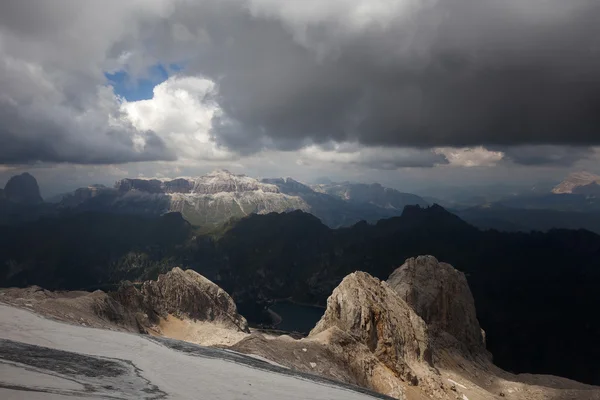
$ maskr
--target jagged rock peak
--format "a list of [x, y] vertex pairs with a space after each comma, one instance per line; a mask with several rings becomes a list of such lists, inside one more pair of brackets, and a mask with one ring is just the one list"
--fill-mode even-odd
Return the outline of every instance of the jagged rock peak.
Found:
[[428, 325], [433, 336], [445, 331], [467, 347], [470, 352], [485, 351], [485, 345], [481, 328], [476, 317], [476, 311], [473, 297], [464, 274], [449, 264], [438, 261], [434, 256], [421, 256], [407, 259], [405, 263], [391, 274], [387, 282], [400, 296]]
[[356, 272], [347, 276], [333, 292], [328, 299], [325, 314], [308, 336], [313, 337], [329, 329], [339, 329], [349, 334], [368, 347], [382, 362], [404, 380], [417, 385], [421, 379], [428, 379], [428, 370], [432, 365], [432, 355], [428, 330], [426, 324], [388, 284], [363, 272]]
[[[437, 204], [434, 204], [428, 207], [422, 207], [418, 205], [407, 205], [403, 210], [401, 217], [404, 223], [425, 224], [433, 224], [439, 228], [437, 229], [457, 229], [462, 228], [475, 230], [476, 229], [456, 215], [451, 213], [441, 206]], [[388, 222], [384, 220], [379, 222], [385, 224]]]
[[226, 170], [215, 170], [215, 171], [196, 178], [156, 179], [138, 179], [126, 178], [116, 182], [115, 187], [118, 191], [123, 193], [133, 190], [150, 193], [158, 193], [171, 194], [175, 193], [192, 194], [212, 194], [232, 192], [251, 192], [258, 191], [274, 193], [278, 193], [280, 189], [274, 184], [264, 183], [256, 179], [243, 175], [234, 174]]
[[126, 285], [119, 289], [114, 295], [118, 301], [126, 307], [146, 314], [151, 321], [159, 317], [165, 318], [170, 314], [181, 318], [185, 318], [216, 323], [226, 328], [249, 332], [248, 325], [244, 317], [238, 314], [236, 306], [232, 298], [222, 289], [211, 281], [191, 269], [185, 271], [177, 267], [167, 273], [159, 276], [157, 280], [144, 282], [139, 290], [131, 285]]
[[4, 197], [8, 200], [12, 202], [26, 204], [39, 204], [43, 202], [37, 181], [31, 174], [26, 172], [12, 177], [11, 176], [4, 189]]
[[258, 191], [277, 193], [279, 190], [276, 185], [262, 182], [254, 178], [249, 177], [245, 175], [237, 175], [223, 169], [217, 170], [195, 179], [194, 185], [192, 191], [193, 193], [210, 194], [225, 192], [235, 192]]

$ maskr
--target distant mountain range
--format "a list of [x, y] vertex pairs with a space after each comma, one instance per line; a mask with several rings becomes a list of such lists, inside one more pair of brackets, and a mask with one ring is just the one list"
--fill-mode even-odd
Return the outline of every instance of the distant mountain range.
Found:
[[223, 170], [218, 170], [196, 178], [156, 179], [126, 178], [116, 182], [114, 186], [91, 185], [54, 198], [49, 202], [43, 203], [35, 178], [27, 173], [13, 177], [0, 192], [0, 223], [14, 224], [47, 216], [90, 211], [133, 215], [156, 216], [169, 212], [180, 212], [186, 221], [206, 231], [219, 229], [229, 221], [239, 219], [252, 214], [278, 213], [299, 210], [313, 214], [331, 228], [350, 226], [360, 221], [375, 223], [380, 220], [400, 215], [407, 205], [427, 206], [438, 203], [477, 227], [505, 231], [546, 231], [553, 228], [587, 229], [600, 234], [600, 177], [586, 172], [573, 173], [553, 189], [550, 187], [510, 194], [510, 187], [490, 189], [493, 195], [477, 197], [475, 191], [466, 189], [466, 193], [448, 191], [445, 201], [404, 192], [376, 184], [324, 181], [320, 184], [308, 185], [290, 178], [257, 179]]
[[54, 208], [57, 213], [95, 211], [121, 214], [160, 215], [169, 212], [179, 212], [191, 224], [209, 229], [220, 226], [232, 219], [237, 219], [253, 214], [262, 214], [300, 210], [311, 213], [331, 227], [349, 226], [363, 220], [373, 223], [381, 219], [401, 214], [406, 205], [429, 205], [421, 197], [400, 192], [377, 184], [369, 185], [348, 183], [308, 186], [291, 178], [259, 179], [220, 170], [195, 178], [180, 178], [168, 180], [126, 178], [115, 183], [114, 187], [95, 185], [78, 189], [53, 200]]
[[416, 205], [425, 206], [429, 205], [424, 199], [416, 195], [408, 193], [403, 193], [391, 188], [384, 187], [378, 183], [372, 184], [356, 184], [346, 182], [342, 183], [334, 183], [313, 185], [312, 189], [318, 192], [327, 194], [357, 204], [371, 204], [389, 210], [398, 210], [402, 211], [407, 205]]
[[481, 229], [493, 229], [506, 232], [519, 232], [540, 231], [544, 232], [554, 228], [575, 229], [585, 229], [600, 234], [600, 211], [565, 211], [549, 209], [542, 209], [514, 208], [497, 204], [492, 205], [473, 207], [467, 209], [457, 210], [452, 210], [452, 212], [471, 224]]
[[479, 204], [467, 207], [454, 207], [450, 205], [450, 209], [466, 221], [482, 229], [495, 229], [501, 231], [546, 231], [553, 228], [584, 229], [600, 233], [600, 184], [600, 177], [587, 172], [578, 172], [570, 175], [550, 191], [543, 193], [534, 193], [510, 196], [491, 202], [483, 201]]

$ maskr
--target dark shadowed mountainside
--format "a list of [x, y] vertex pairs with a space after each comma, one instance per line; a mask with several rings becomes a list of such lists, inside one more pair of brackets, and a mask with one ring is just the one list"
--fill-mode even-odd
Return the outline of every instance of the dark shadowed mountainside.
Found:
[[214, 235], [200, 235], [178, 214], [168, 214], [162, 217], [149, 217], [86, 213], [55, 219], [47, 219], [13, 228], [1, 228], [0, 234], [7, 245], [0, 248], [0, 286], [37, 284], [46, 288], [74, 289], [114, 284], [124, 280], [152, 279], [176, 266], [193, 269], [212, 280], [233, 296], [241, 313], [253, 322], [261, 319], [263, 310], [275, 299], [291, 298], [296, 301], [324, 305], [326, 299], [346, 275], [359, 269], [384, 280], [409, 257], [430, 254], [454, 266], [465, 274], [473, 293], [481, 326], [486, 330], [488, 347], [499, 366], [512, 371], [546, 373], [565, 376], [588, 382], [600, 382], [600, 369], [595, 362], [600, 355], [595, 344], [600, 332], [600, 321], [593, 317], [600, 299], [597, 285], [600, 279], [600, 236], [586, 230], [551, 230], [546, 233], [507, 233], [490, 230], [482, 232], [439, 206], [428, 207], [407, 207], [401, 216], [380, 221], [373, 225], [362, 222], [347, 228], [331, 229], [314, 216], [300, 211], [279, 214], [251, 215], [239, 221], [233, 221]]
[[460, 217], [471, 224], [481, 229], [495, 229], [501, 231], [513, 232], [546, 231], [556, 228], [571, 229], [586, 229], [596, 233], [600, 234], [600, 212], [562, 211], [543, 209], [520, 209], [504, 207], [492, 207], [474, 207], [454, 212]]
[[408, 193], [403, 193], [397, 190], [391, 188], [387, 188], [378, 183], [370, 184], [354, 183], [345, 182], [341, 183], [334, 183], [314, 185], [312, 187], [315, 191], [337, 197], [352, 203], [361, 204], [371, 204], [389, 210], [394, 209], [402, 211], [406, 205], [416, 205], [425, 206], [429, 205], [424, 199], [416, 195]]
[[12, 177], [6, 184], [3, 193], [5, 199], [13, 203], [26, 204], [39, 204], [43, 202], [36, 179], [28, 173], [24, 173]]

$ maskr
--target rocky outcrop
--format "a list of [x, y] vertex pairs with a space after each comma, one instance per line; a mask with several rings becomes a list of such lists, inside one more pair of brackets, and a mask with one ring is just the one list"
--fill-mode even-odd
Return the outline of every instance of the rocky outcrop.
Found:
[[14, 288], [0, 289], [0, 302], [32, 310], [60, 321], [68, 322], [92, 327], [133, 332], [145, 332], [145, 328], [139, 324], [136, 316], [117, 301], [102, 291], [88, 292], [79, 291], [65, 292], [54, 292], [46, 290], [38, 286], [32, 286], [27, 288]]
[[307, 338], [295, 341], [289, 337], [267, 338], [256, 333], [243, 339], [232, 347], [236, 351], [258, 355], [294, 369], [315, 373], [362, 386], [401, 400], [447, 399], [488, 400], [503, 398], [526, 400], [600, 399], [597, 388], [550, 376], [514, 375], [501, 370], [492, 364], [487, 355], [475, 313], [473, 300], [464, 275], [448, 264], [438, 262], [434, 257], [425, 256], [410, 259], [391, 276], [389, 282], [383, 282], [363, 272], [349, 274], [329, 297], [325, 314]]
[[424, 322], [386, 283], [363, 272], [356, 272], [347, 276], [332, 293], [327, 302], [327, 308], [322, 318], [306, 339], [295, 340], [288, 336], [268, 338], [256, 333], [250, 335], [231, 347], [235, 351], [257, 355], [294, 369], [325, 376], [348, 383], [353, 383], [398, 399], [448, 399], [445, 386], [438, 371], [433, 366], [428, 330]]
[[71, 292], [54, 292], [43, 289], [37, 286], [21, 289], [14, 288], [0, 289], [0, 301], [32, 309], [43, 314], [68, 322], [81, 323], [89, 326], [103, 328], [116, 328], [133, 332], [146, 333], [150, 331], [161, 334], [159, 325], [168, 319], [176, 318], [187, 321], [209, 323], [222, 329], [249, 333], [247, 321], [239, 314], [232, 298], [217, 285], [194, 271], [175, 268], [171, 271], [161, 276], [155, 281], [146, 281], [139, 288], [128, 282], [122, 284], [117, 291], [108, 293], [98, 290], [92, 293], [75, 291]]
[[485, 345], [481, 329], [476, 316], [476, 311], [473, 297], [469, 288], [465, 275], [447, 263], [439, 262], [434, 256], [419, 256], [408, 260], [391, 274], [387, 282], [400, 296], [427, 324], [433, 334], [439, 337], [445, 331], [467, 347], [470, 352], [485, 352]]
[[215, 323], [225, 328], [249, 332], [247, 321], [239, 314], [232, 298], [221, 288], [193, 270], [184, 270], [175, 267], [172, 271], [158, 277], [157, 281], [145, 281], [138, 290], [132, 285], [125, 285], [111, 295], [129, 310], [141, 313], [140, 324], [146, 324], [145, 320], [155, 324], [161, 318], [173, 315], [179, 318], [184, 318]]
[[432, 368], [432, 355], [429, 334], [426, 324], [388, 284], [363, 272], [356, 272], [346, 277], [329, 298], [324, 316], [310, 333], [309, 339], [331, 329], [338, 329], [348, 334], [357, 341], [365, 346], [382, 363], [404, 381], [412, 385], [422, 385], [433, 389], [437, 384], [431, 384], [431, 380], [435, 373]]
[[[470, 293], [464, 293], [464, 276], [448, 265], [426, 256], [408, 260], [394, 275], [393, 283], [406, 288], [412, 303], [431, 321], [431, 328], [390, 285], [362, 272], [351, 273], [332, 293], [324, 316], [307, 338], [296, 340], [288, 336], [275, 337], [257, 332], [247, 335], [247, 324], [239, 315], [230, 297], [213, 283], [194, 272], [177, 268], [153, 281], [144, 282], [139, 289], [130, 284], [109, 295], [103, 292], [50, 292], [37, 287], [22, 289], [0, 289], [0, 302], [32, 310], [59, 320], [85, 326], [148, 333], [214, 346], [223, 347], [264, 358], [298, 371], [331, 378], [345, 383], [358, 385], [401, 400], [465, 400], [490, 400], [502, 398], [517, 400], [565, 400], [569, 399], [598, 400], [600, 395], [598, 388], [551, 376], [515, 375], [502, 371], [485, 358], [464, 357], [460, 352], [449, 351], [438, 337], [449, 337], [454, 343], [460, 341], [443, 329], [453, 331], [449, 316], [457, 311], [447, 303], [431, 301], [452, 293], [458, 303], [469, 303]], [[433, 312], [437, 305], [446, 310], [443, 314]], [[426, 278], [441, 282], [435, 286]], [[469, 307], [463, 305], [464, 313], [470, 313]], [[187, 345], [170, 341], [179, 347]]]
[[4, 189], [4, 197], [8, 200], [15, 203], [32, 205], [39, 204], [43, 202], [37, 181], [33, 176], [28, 173], [25, 173], [11, 177]]
[[259, 334], [251, 334], [229, 348], [235, 351], [259, 356], [268, 359], [292, 369], [308, 373], [320, 375], [346, 383], [356, 385], [399, 399], [407, 399], [405, 388], [399, 381], [397, 374], [378, 359], [376, 355], [369, 350], [367, 346], [337, 327], [333, 327], [307, 338], [296, 340], [288, 336], [269, 337]]

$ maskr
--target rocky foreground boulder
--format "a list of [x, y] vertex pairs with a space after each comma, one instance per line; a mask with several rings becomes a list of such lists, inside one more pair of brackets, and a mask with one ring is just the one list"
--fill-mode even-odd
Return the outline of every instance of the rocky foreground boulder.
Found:
[[31, 310], [56, 320], [71, 323], [98, 328], [134, 332], [145, 332], [145, 327], [139, 324], [136, 315], [106, 293], [99, 290], [93, 292], [77, 291], [64, 292], [60, 291], [55, 292], [46, 290], [38, 286], [33, 286], [26, 288], [10, 288], [0, 289], [0, 302]]
[[23, 289], [14, 288], [0, 289], [0, 301], [21, 307], [27, 308], [62, 321], [100, 328], [105, 328], [144, 333], [152, 332], [160, 335], [159, 325], [169, 318], [173, 318], [192, 323], [207, 323], [228, 330], [249, 333], [247, 320], [238, 313], [233, 299], [221, 288], [195, 271], [175, 268], [171, 271], [159, 276], [156, 281], [146, 281], [138, 288], [130, 283], [124, 283], [117, 291], [108, 293], [98, 290], [92, 293], [76, 291], [70, 292], [51, 292], [36, 286]]
[[123, 285], [117, 292], [110, 294], [127, 309], [142, 314], [142, 322], [146, 319], [151, 323], [157, 323], [160, 318], [166, 318], [170, 315], [180, 318], [216, 323], [224, 328], [238, 330], [244, 332], [249, 332], [248, 324], [245, 318], [238, 314], [236, 305], [232, 298], [222, 289], [211, 281], [191, 269], [186, 271], [177, 267], [167, 273], [159, 276], [157, 280], [144, 282], [139, 289], [130, 284]]
[[[93, 327], [149, 333], [206, 344], [198, 335], [208, 333], [214, 336], [230, 334], [237, 339], [233, 345], [216, 341], [213, 345], [262, 357], [295, 370], [332, 378], [339, 381], [364, 387], [401, 400], [490, 400], [504, 398], [515, 400], [600, 400], [600, 392], [598, 388], [551, 376], [515, 375], [496, 368], [487, 357], [473, 357], [485, 353], [484, 343], [476, 333], [479, 328], [471, 295], [463, 275], [448, 264], [438, 262], [435, 258], [428, 256], [408, 260], [385, 283], [361, 271], [348, 275], [332, 293], [323, 316], [307, 338], [296, 340], [284, 335], [276, 337], [256, 331], [249, 335], [246, 320], [239, 315], [232, 299], [219, 287], [197, 273], [176, 268], [153, 281], [146, 281], [139, 288], [129, 283], [110, 295], [103, 292], [49, 292], [37, 287], [25, 289], [0, 289], [0, 302], [26, 308], [62, 321]], [[184, 325], [195, 333], [185, 338], [173, 329]]]
[[314, 336], [328, 329], [335, 327], [351, 335], [367, 346], [369, 350], [380, 356], [387, 364], [409, 380], [417, 379], [411, 367], [414, 362], [432, 364], [429, 334], [425, 323], [387, 284], [363, 272], [356, 272], [347, 276], [328, 299], [325, 314], [308, 336]]
[[[309, 334], [309, 338], [314, 338], [326, 332], [339, 330], [365, 346], [364, 349], [372, 354], [401, 381], [408, 385], [419, 386], [427, 393], [433, 395], [441, 385], [433, 365], [430, 335], [426, 324], [388, 284], [363, 272], [356, 272], [347, 276], [327, 300], [327, 308], [323, 317]], [[338, 333], [329, 335], [334, 339], [339, 339], [344, 336]], [[336, 340], [330, 340], [329, 345], [337, 345]]]
[[434, 256], [421, 256], [407, 259], [405, 263], [391, 274], [387, 282], [392, 289], [424, 320], [433, 335], [439, 338], [441, 335], [448, 334], [452, 336], [462, 344], [467, 351], [476, 353], [485, 352], [485, 344], [483, 332], [476, 317], [476, 310], [473, 297], [464, 274], [449, 264], [438, 261]]

